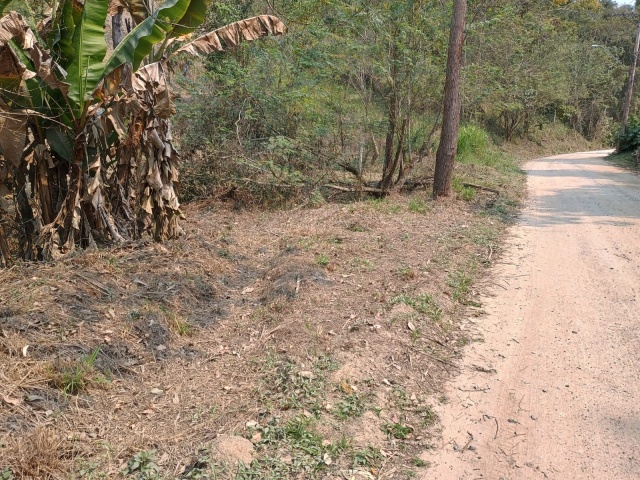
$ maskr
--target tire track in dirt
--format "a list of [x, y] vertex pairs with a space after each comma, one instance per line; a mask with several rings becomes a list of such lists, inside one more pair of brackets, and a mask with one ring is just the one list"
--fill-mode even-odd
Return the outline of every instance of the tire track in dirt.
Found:
[[440, 408], [442, 431], [440, 448], [424, 457], [432, 463], [424, 479], [640, 479], [640, 313], [638, 294], [640, 287], [640, 177], [607, 164], [603, 157], [609, 152], [593, 152], [539, 159], [526, 165], [531, 200], [511, 233], [505, 253], [496, 267], [483, 303], [488, 315], [480, 317], [477, 327], [484, 339], [467, 347], [462, 374], [447, 387], [448, 402]]

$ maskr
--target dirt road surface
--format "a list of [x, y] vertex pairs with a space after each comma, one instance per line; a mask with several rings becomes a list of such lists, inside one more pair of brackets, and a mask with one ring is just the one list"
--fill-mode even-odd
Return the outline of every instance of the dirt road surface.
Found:
[[512, 230], [505, 255], [499, 259], [482, 305], [488, 315], [478, 317], [476, 326], [485, 342], [473, 342], [466, 350], [463, 372], [448, 388], [448, 400], [439, 411], [443, 426], [440, 448], [426, 458], [432, 463], [424, 479], [640, 479], [640, 199], [640, 177], [612, 166], [603, 159], [607, 152], [594, 152], [539, 159], [527, 164], [530, 198], [521, 218]]

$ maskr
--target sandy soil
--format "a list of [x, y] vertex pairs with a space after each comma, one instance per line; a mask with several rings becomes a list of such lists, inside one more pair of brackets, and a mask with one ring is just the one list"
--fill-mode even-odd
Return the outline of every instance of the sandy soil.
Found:
[[463, 372], [447, 389], [448, 402], [439, 411], [443, 425], [441, 448], [425, 458], [433, 464], [424, 479], [640, 479], [640, 311], [637, 300], [640, 281], [640, 178], [605, 163], [606, 151], [558, 156], [530, 162], [526, 167], [529, 177], [530, 201], [518, 225], [514, 227], [505, 255], [499, 260], [482, 306], [489, 315], [480, 317], [477, 327], [485, 340], [468, 346]]

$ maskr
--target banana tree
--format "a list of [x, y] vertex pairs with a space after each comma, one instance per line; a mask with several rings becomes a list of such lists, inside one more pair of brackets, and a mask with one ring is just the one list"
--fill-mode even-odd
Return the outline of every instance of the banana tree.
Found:
[[[178, 155], [173, 146], [169, 119], [174, 112], [167, 74], [170, 59], [179, 54], [199, 55], [226, 49], [268, 35], [284, 35], [286, 28], [277, 17], [259, 16], [231, 24], [192, 40], [191, 35], [204, 20], [210, 0], [168, 0], [155, 9], [151, 0], [56, 0], [51, 3], [51, 15], [39, 23], [36, 34], [21, 16], [15, 12], [5, 13], [12, 0], [0, 0], [0, 164], [0, 257], [7, 257], [10, 246], [2, 229], [2, 219], [13, 215], [20, 239], [17, 253], [26, 259], [54, 257], [80, 247], [132, 240], [148, 232], [158, 241], [180, 235], [178, 220], [182, 215], [176, 192]], [[109, 54], [104, 27], [109, 15], [124, 10], [131, 14], [135, 26]], [[12, 203], [5, 199], [11, 193]]]

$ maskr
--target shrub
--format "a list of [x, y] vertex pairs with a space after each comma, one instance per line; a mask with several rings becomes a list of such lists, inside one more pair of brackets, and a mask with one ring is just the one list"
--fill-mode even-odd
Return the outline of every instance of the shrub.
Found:
[[618, 153], [632, 152], [640, 148], [640, 117], [635, 115], [631, 115], [625, 128], [624, 132], [618, 135]]
[[472, 124], [467, 124], [460, 127], [458, 138], [458, 154], [462, 156], [473, 155], [480, 155], [484, 153], [491, 143], [489, 135], [484, 129]]

